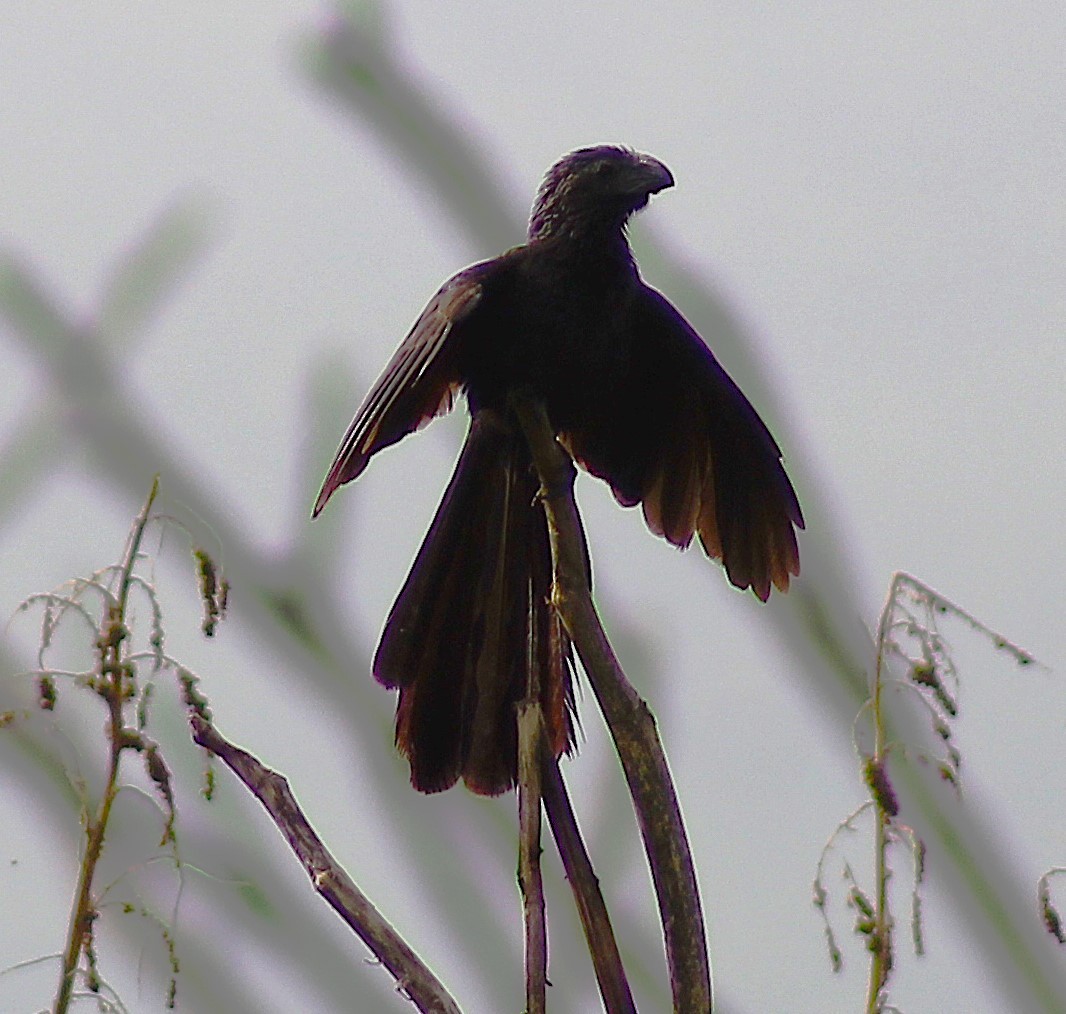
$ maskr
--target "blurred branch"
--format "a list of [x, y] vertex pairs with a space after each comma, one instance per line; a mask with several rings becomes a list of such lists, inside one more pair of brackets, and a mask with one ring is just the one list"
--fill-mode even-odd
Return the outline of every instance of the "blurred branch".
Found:
[[[117, 269], [107, 290], [94, 330], [116, 353], [128, 348], [181, 279], [204, 252], [206, 244], [206, 219], [200, 204], [186, 199], [165, 210], [143, 235]], [[0, 491], [0, 527], [14, 513], [17, 506], [30, 498], [41, 480], [64, 464], [70, 443], [64, 439], [64, 404], [53, 398], [30, 408], [17, 423], [0, 451], [0, 473], [5, 479]], [[28, 272], [11, 256], [0, 253], [0, 303], [15, 328], [40, 340], [51, 338], [62, 342], [68, 323]]]
[[524, 223], [513, 211], [501, 188], [499, 174], [487, 164], [470, 128], [444, 107], [434, 95], [399, 64], [379, 21], [369, 22], [367, 7], [378, 8], [378, 4], [351, 5], [346, 13], [338, 12], [316, 43], [305, 46], [304, 63], [317, 82], [345, 106], [359, 111], [397, 152], [404, 166], [427, 174], [442, 203], [483, 247], [493, 251], [513, 245], [524, 233]]
[[[41, 482], [65, 463], [66, 457], [64, 441], [66, 435], [56, 413], [48, 408], [38, 408], [30, 411], [18, 419], [0, 450], [0, 475], [4, 476], [0, 488], [0, 529], [15, 517], [19, 507], [32, 497]], [[53, 454], [42, 453], [43, 448], [54, 448]]]
[[576, 469], [555, 438], [543, 405], [516, 397], [511, 399], [529, 445], [540, 480], [553, 557], [553, 602], [577, 650], [611, 734], [628, 783], [651, 870], [660, 911], [675, 1011], [711, 1011], [710, 967], [698, 885], [680, 809], [653, 715], [624, 675], [599, 620], [588, 585], [584, 537], [573, 494]]
[[190, 710], [189, 721], [194, 740], [226, 763], [264, 807], [305, 869], [315, 889], [361, 939], [396, 980], [400, 989], [413, 1001], [420, 1011], [444, 1014], [459, 1014], [459, 1007], [443, 985], [377, 910], [338, 864], [310, 825], [295, 799], [285, 778], [264, 766], [257, 758], [226, 740], [199, 710]]
[[173, 297], [178, 284], [188, 276], [202, 257], [208, 242], [208, 219], [206, 203], [201, 197], [179, 199], [159, 215], [129, 253], [119, 263], [106, 287], [106, 294], [97, 316], [96, 327], [116, 351], [130, 344], [148, 325], [166, 299]]

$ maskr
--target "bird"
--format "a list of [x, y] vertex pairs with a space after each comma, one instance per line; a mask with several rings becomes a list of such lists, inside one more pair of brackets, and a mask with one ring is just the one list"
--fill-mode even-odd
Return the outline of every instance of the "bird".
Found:
[[450, 482], [382, 631], [372, 668], [378, 683], [398, 690], [395, 743], [409, 763], [411, 784], [426, 794], [448, 789], [460, 779], [476, 794], [497, 795], [515, 786], [517, 762], [517, 705], [526, 692], [528, 666], [536, 665], [547, 740], [556, 757], [574, 749], [574, 666], [571, 642], [550, 602], [552, 571], [550, 543], [531, 456], [510, 400], [518, 392], [542, 402], [557, 440], [583, 469], [607, 483], [622, 507], [641, 506], [649, 530], [681, 549], [697, 538], [707, 556], [721, 562], [730, 583], [767, 601], [772, 585], [783, 593], [800, 570], [796, 530], [804, 527], [803, 513], [772, 434], [697, 332], [665, 296], [642, 281], [628, 240], [627, 223], [652, 197], [676, 183], [666, 164], [651, 156], [614, 144], [572, 150], [549, 169], [534, 199], [526, 243], [454, 274], [434, 294], [367, 395], [341, 441], [312, 510], [317, 517], [338, 487], [360, 476], [373, 456], [447, 411], [465, 394], [471, 422]]

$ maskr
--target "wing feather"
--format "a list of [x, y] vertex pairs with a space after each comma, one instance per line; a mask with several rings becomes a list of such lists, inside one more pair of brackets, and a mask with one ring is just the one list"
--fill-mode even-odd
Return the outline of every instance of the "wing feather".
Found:
[[647, 459], [664, 463], [660, 489], [669, 502], [661, 507], [667, 539], [683, 547], [697, 532], [707, 556], [721, 560], [733, 585], [751, 589], [762, 601], [769, 597], [771, 584], [787, 591], [790, 577], [800, 572], [795, 529], [804, 527], [799, 503], [783, 466], [781, 450], [758, 414], [688, 322], [658, 291], [644, 287], [636, 326], [644, 331], [642, 345], [654, 349], [657, 368], [678, 370], [670, 381], [686, 394], [676, 402], [660, 438], [682, 450], [652, 452]]
[[697, 535], [707, 556], [721, 561], [732, 584], [767, 599], [772, 585], [785, 592], [791, 576], [799, 574], [799, 558], [794, 527], [804, 527], [798, 500], [783, 467], [779, 447], [753, 407], [681, 314], [658, 292], [643, 285], [627, 309], [629, 359], [606, 412], [586, 415], [573, 430], [562, 435], [565, 444], [586, 469], [610, 483], [620, 504], [641, 503], [648, 528], [682, 549]]
[[483, 279], [492, 270], [493, 262], [485, 262], [463, 271], [449, 279], [431, 299], [363, 402], [343, 437], [316, 501], [312, 516], [318, 515], [337, 488], [361, 474], [373, 454], [423, 426], [436, 416], [450, 410], [460, 385], [457, 364], [457, 344], [464, 324], [481, 301]]

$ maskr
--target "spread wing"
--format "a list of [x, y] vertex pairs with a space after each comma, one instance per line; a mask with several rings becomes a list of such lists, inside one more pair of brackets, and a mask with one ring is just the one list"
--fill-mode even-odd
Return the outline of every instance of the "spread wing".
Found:
[[492, 270], [493, 262], [486, 262], [467, 269], [449, 279], [429, 302], [363, 402], [343, 438], [317, 498], [312, 516], [318, 516], [335, 489], [360, 475], [373, 454], [426, 424], [433, 418], [450, 410], [460, 385], [457, 367], [457, 345], [463, 326], [480, 302], [484, 277]]
[[[574, 455], [588, 470], [609, 482], [619, 502], [628, 507], [641, 502], [649, 529], [683, 548], [697, 535], [707, 555], [722, 562], [731, 583], [742, 589], [750, 587], [761, 600], [768, 599], [771, 583], [783, 592], [800, 569], [795, 529], [805, 526], [796, 495], [782, 465], [780, 449], [758, 414], [688, 322], [661, 294], [642, 284], [629, 306], [627, 316], [631, 333], [629, 361], [613, 396], [613, 433], [577, 432], [562, 435]], [[624, 460], [610, 450], [625, 447]], [[627, 432], [619, 442], [619, 426]]]

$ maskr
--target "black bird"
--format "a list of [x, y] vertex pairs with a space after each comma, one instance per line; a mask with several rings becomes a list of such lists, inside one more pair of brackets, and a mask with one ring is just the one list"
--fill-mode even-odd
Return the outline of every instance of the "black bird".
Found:
[[767, 600], [772, 584], [783, 592], [800, 569], [795, 530], [805, 524], [777, 444], [755, 411], [678, 309], [640, 278], [624, 229], [630, 216], [675, 181], [666, 166], [649, 156], [611, 145], [574, 150], [551, 167], [534, 201], [526, 244], [457, 273], [432, 298], [366, 398], [344, 437], [313, 509], [316, 516], [337, 488], [361, 474], [372, 455], [449, 410], [460, 391], [467, 397], [472, 422], [452, 479], [386, 623], [374, 661], [374, 675], [385, 687], [399, 687], [395, 742], [410, 764], [412, 785], [427, 793], [449, 788], [460, 777], [477, 794], [498, 794], [514, 785], [516, 770], [516, 703], [523, 697], [530, 657], [539, 666], [545, 719], [552, 746], [559, 755], [572, 745], [571, 645], [550, 605], [551, 565], [549, 542], [530, 454], [507, 399], [520, 388], [543, 401], [558, 439], [580, 465], [609, 484], [622, 506], [641, 504], [649, 529], [683, 549], [697, 534], [707, 556], [721, 561], [732, 584]]

